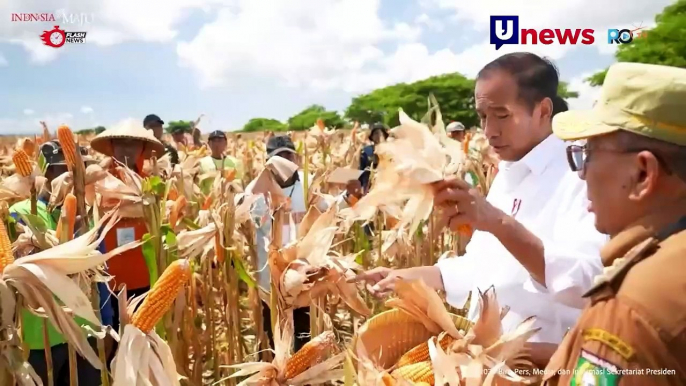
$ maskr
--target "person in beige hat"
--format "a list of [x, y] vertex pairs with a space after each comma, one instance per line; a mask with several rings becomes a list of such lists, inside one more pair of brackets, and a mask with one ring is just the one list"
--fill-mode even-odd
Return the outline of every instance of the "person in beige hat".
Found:
[[[151, 130], [147, 130], [135, 121], [130, 120], [103, 132], [91, 141], [91, 149], [113, 158], [145, 178], [143, 167], [143, 161], [153, 156], [162, 156], [165, 151], [164, 145], [156, 138]], [[146, 293], [150, 287], [150, 280], [147, 265], [140, 246], [113, 257], [107, 263], [108, 274], [114, 278], [108, 283], [113, 291], [118, 291], [121, 285], [125, 285], [129, 296], [137, 296]], [[139, 240], [148, 232], [146, 223], [144, 218], [123, 218], [112, 227], [104, 237], [101, 247], [103, 254], [131, 241]], [[118, 300], [112, 296], [114, 314], [112, 327], [117, 331], [119, 326]], [[112, 174], [121, 179], [117, 170], [111, 169]]]
[[143, 161], [154, 156], [161, 157], [165, 152], [164, 146], [154, 135], [152, 131], [147, 130], [131, 119], [119, 125], [104, 131], [91, 141], [91, 148], [98, 152], [111, 157], [125, 165], [140, 174], [142, 170]]
[[453, 139], [460, 142], [464, 141], [467, 131], [465, 127], [461, 122], [454, 121], [447, 125], [446, 130], [447, 134]]
[[553, 119], [553, 132], [564, 141], [585, 140], [585, 144], [575, 143], [567, 147], [569, 166], [588, 182], [589, 211], [595, 213], [597, 230], [612, 236], [600, 253], [605, 269], [585, 296], [589, 302], [578, 322], [569, 332], [552, 358], [545, 373], [545, 385], [686, 385], [686, 225], [686, 69], [635, 63], [618, 63], [609, 69], [600, 98], [592, 110], [564, 112]]

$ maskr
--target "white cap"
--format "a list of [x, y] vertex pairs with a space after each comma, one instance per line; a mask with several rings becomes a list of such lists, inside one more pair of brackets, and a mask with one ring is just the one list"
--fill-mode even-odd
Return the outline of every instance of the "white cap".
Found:
[[462, 123], [458, 122], [454, 121], [456, 122], [452, 122], [446, 127], [446, 131], [449, 133], [459, 131], [463, 131], [465, 130], [465, 126]]

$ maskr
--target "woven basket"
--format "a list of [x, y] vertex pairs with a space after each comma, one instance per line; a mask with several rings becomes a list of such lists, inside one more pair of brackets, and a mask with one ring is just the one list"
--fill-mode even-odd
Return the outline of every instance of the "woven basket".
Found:
[[[403, 354], [418, 345], [429, 340], [434, 334], [427, 330], [425, 326], [411, 315], [399, 309], [393, 309], [381, 313], [369, 319], [360, 329], [353, 341], [353, 349], [355, 354], [358, 341], [362, 342], [371, 360], [384, 369], [388, 369], [394, 365]], [[467, 319], [457, 315], [451, 314], [458, 330], [468, 331], [474, 324]]]

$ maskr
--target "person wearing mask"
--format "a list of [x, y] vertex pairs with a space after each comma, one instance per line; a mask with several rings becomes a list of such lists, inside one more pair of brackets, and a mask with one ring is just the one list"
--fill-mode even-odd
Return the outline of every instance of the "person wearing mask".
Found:
[[[91, 141], [91, 148], [95, 151], [113, 158], [144, 178], [143, 169], [144, 160], [164, 153], [165, 149], [163, 144], [149, 131], [132, 122], [128, 122], [119, 126], [106, 130]], [[126, 285], [128, 297], [141, 295], [147, 292], [150, 287], [149, 271], [140, 246], [113, 257], [107, 262], [108, 272], [113, 278], [109, 283], [112, 290], [116, 292], [120, 289], [121, 285]], [[122, 245], [141, 239], [148, 231], [144, 218], [122, 218], [105, 236], [103, 243], [104, 252], [112, 250]], [[112, 297], [114, 312], [113, 328], [118, 331], [119, 323], [118, 302]], [[115, 177], [123, 178], [116, 169], [110, 171]]]
[[[459, 308], [463, 307], [469, 294], [494, 286], [500, 305], [511, 309], [503, 321], [504, 331], [511, 330], [526, 318], [536, 316], [536, 326], [542, 328], [531, 340], [535, 342], [560, 343], [566, 331], [577, 320], [585, 303], [581, 295], [592, 286], [593, 277], [603, 269], [597, 252], [608, 238], [594, 229], [592, 214], [587, 211], [586, 186], [568, 167], [564, 153], [565, 143], [552, 134], [551, 122], [554, 115], [567, 109], [566, 104], [557, 94], [559, 79], [557, 71], [552, 63], [531, 53], [513, 53], [502, 56], [485, 66], [478, 74], [475, 89], [476, 109], [486, 136], [502, 161], [488, 196], [484, 197], [463, 180], [451, 178], [433, 184], [435, 194], [434, 205], [440, 214], [440, 222], [456, 233], [460, 225], [469, 224], [475, 231], [464, 256], [442, 259], [436, 265], [395, 270], [387, 268], [377, 268], [360, 274], [357, 280], [370, 282], [374, 294], [381, 296], [392, 290], [396, 279], [422, 279], [433, 288], [445, 290], [448, 303]], [[544, 350], [531, 352], [538, 366], [544, 366], [555, 348], [540, 345]], [[471, 301], [468, 318], [474, 321], [478, 316], [478, 301]]]
[[460, 142], [463, 142], [465, 138], [467, 132], [464, 125], [459, 122], [453, 121], [446, 127], [446, 131], [450, 138]]
[[[55, 140], [41, 144], [40, 151], [46, 163], [45, 173], [46, 181], [44, 186], [37, 196], [36, 214], [50, 230], [56, 230], [59, 217], [59, 207], [51, 213], [48, 209], [50, 194], [49, 190], [53, 180], [64, 173], [68, 172], [63, 151], [59, 142]], [[24, 308], [22, 314], [22, 341], [29, 349], [28, 361], [41, 379], [44, 384], [48, 384], [48, 366], [45, 356], [44, 327], [44, 318], [39, 317]], [[69, 358], [68, 342], [49, 321], [46, 325], [51, 354], [53, 378], [55, 385], [70, 385]], [[96, 385], [101, 385], [100, 371], [96, 369], [85, 359], [79, 355], [77, 359], [77, 375], [79, 384]], [[105, 283], [97, 283], [100, 297], [100, 307], [101, 321], [103, 325], [111, 325], [113, 321], [113, 312], [109, 297], [109, 292]], [[18, 222], [22, 222], [20, 215], [31, 215], [31, 199], [15, 203], [9, 210], [11, 216]], [[87, 156], [87, 149], [79, 148], [85, 162], [90, 161]], [[76, 323], [80, 325], [89, 324], [86, 320], [75, 316]], [[96, 338], [92, 337], [87, 340], [95, 350]], [[111, 337], [107, 337], [106, 346], [111, 349], [112, 345]]]
[[[268, 265], [268, 248], [271, 238], [271, 218], [266, 200], [262, 196], [254, 205], [251, 212], [254, 220], [257, 225], [256, 240], [257, 245], [259, 274], [258, 283], [263, 293], [269, 293], [271, 288], [270, 271]], [[296, 227], [303, 219], [308, 209], [305, 202], [304, 177], [303, 171], [299, 170], [284, 181], [275, 173], [275, 179], [283, 190], [283, 195], [290, 198], [290, 210], [288, 214], [292, 217]], [[273, 157], [281, 157], [295, 164], [299, 164], [295, 146], [289, 136], [273, 136], [268, 140], [266, 148], [268, 160]], [[294, 333], [294, 352], [298, 351], [302, 346], [310, 340], [309, 334], [310, 328], [309, 308], [298, 308], [293, 311]], [[263, 312], [263, 327], [270, 341], [270, 346], [274, 347], [269, 304], [263, 300], [262, 304]], [[283, 228], [281, 245], [287, 245], [291, 238], [289, 223], [285, 222]], [[346, 207], [348, 194], [355, 194], [359, 192], [349, 192], [345, 191], [335, 199], [340, 208]], [[246, 187], [245, 192], [251, 194], [258, 179], [255, 179]], [[317, 203], [318, 209], [323, 212], [329, 209], [323, 200]], [[347, 187], [359, 189], [359, 185], [350, 182]], [[312, 181], [312, 175], [307, 177]]]
[[553, 356], [544, 375], [546, 385], [686, 385], [686, 232], [686, 70], [680, 68], [636, 63], [617, 63], [608, 70], [598, 102], [591, 111], [571, 111], [555, 117], [552, 130], [561, 139], [571, 141], [585, 140], [585, 144], [572, 144], [566, 147], [570, 166], [588, 185], [589, 211], [595, 213], [595, 226], [601, 232], [612, 236], [600, 253], [605, 269], [585, 296], [589, 301], [583, 313]]
[[[210, 148], [211, 154], [201, 159], [200, 164], [200, 173], [205, 174], [221, 170], [235, 170], [234, 178], [240, 180], [243, 176], [243, 170], [242, 165], [239, 160], [225, 154], [228, 144], [226, 134], [218, 130], [211, 133], [208, 138], [208, 147]], [[214, 178], [205, 178], [200, 183], [201, 190], [204, 194], [208, 194], [214, 181]]]
[[375, 146], [383, 141], [387, 140], [389, 135], [388, 131], [384, 125], [380, 123], [372, 125], [369, 139], [372, 143], [369, 145], [364, 147], [360, 155], [359, 170], [363, 171], [362, 175], [359, 178], [361, 184], [363, 188], [364, 193], [368, 192], [371, 185], [371, 169], [375, 169], [378, 165], [378, 157], [375, 153]]
[[152, 130], [155, 137], [158, 140], [164, 145], [165, 150], [170, 156], [170, 161], [173, 166], [179, 163], [179, 156], [177, 151], [174, 147], [167, 143], [162, 140], [164, 132], [163, 126], [164, 124], [160, 117], [154, 114], [150, 114], [144, 118], [143, 125], [147, 130]]

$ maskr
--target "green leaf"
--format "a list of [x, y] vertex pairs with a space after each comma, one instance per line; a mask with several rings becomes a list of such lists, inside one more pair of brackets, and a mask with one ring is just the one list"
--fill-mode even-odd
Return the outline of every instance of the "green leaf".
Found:
[[148, 270], [150, 281], [150, 286], [151, 288], [158, 279], [157, 256], [154, 245], [153, 238], [148, 232], [143, 237], [142, 251]]
[[48, 228], [43, 219], [38, 216], [29, 214], [20, 213], [19, 215], [24, 223], [30, 228], [34, 235], [39, 233], [41, 234], [45, 234]]
[[250, 288], [254, 288], [256, 286], [256, 282], [254, 280], [247, 271], [241, 259], [236, 257], [232, 257], [233, 266], [237, 273], [240, 279], [247, 284]]
[[142, 187], [144, 192], [151, 192], [156, 195], [163, 196], [166, 188], [166, 185], [162, 179], [158, 176], [147, 177], [143, 182]]
[[41, 174], [45, 174], [47, 166], [47, 162], [42, 152], [39, 152], [38, 163], [39, 169], [41, 170]]
[[184, 225], [186, 225], [189, 229], [194, 230], [200, 229], [200, 226], [198, 225], [192, 220], [188, 218], [184, 217], [181, 221]]

